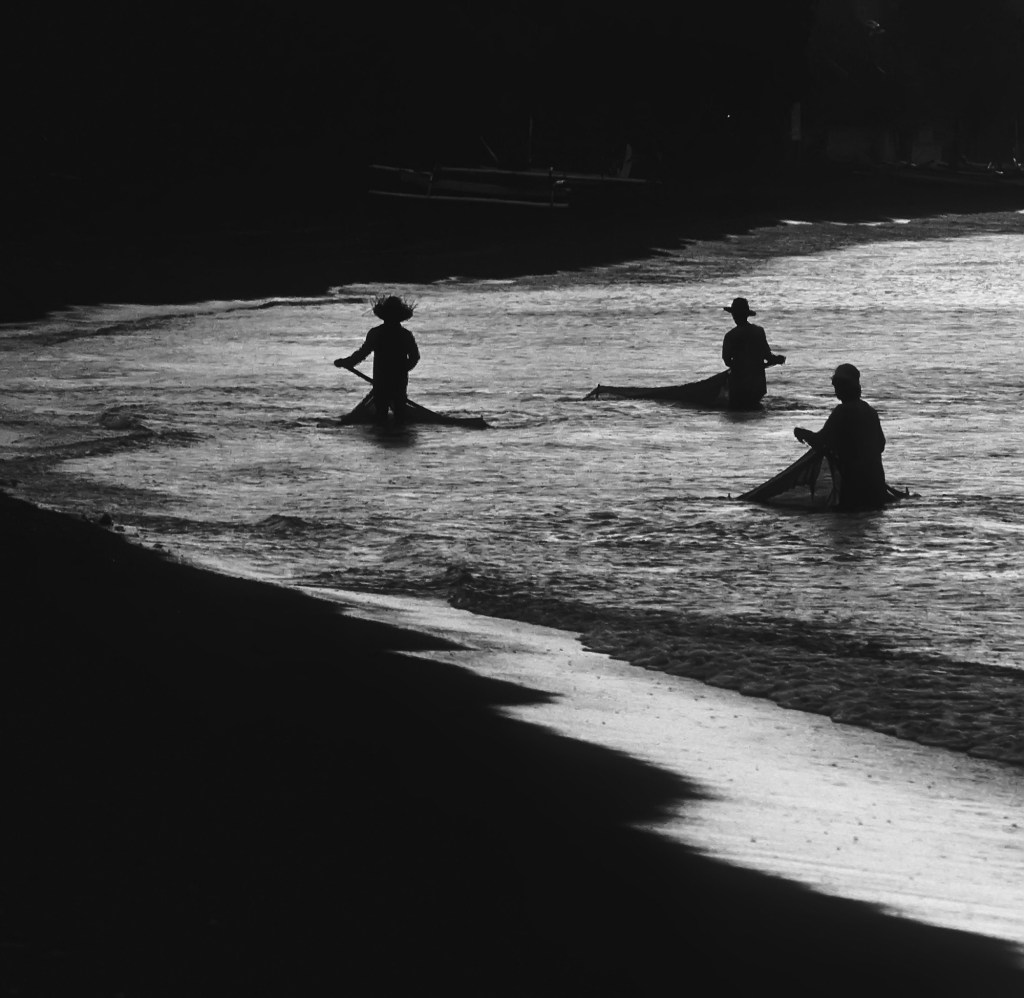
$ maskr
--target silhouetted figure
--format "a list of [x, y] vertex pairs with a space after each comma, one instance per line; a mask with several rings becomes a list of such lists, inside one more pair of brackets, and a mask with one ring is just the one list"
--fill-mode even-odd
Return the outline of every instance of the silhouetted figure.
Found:
[[736, 324], [724, 337], [722, 351], [723, 360], [729, 368], [729, 407], [735, 409], [756, 408], [767, 391], [765, 367], [785, 363], [785, 356], [772, 354], [764, 329], [748, 321], [748, 317], [756, 315], [745, 298], [735, 298], [730, 306], [725, 306], [724, 310], [731, 313]]
[[416, 341], [412, 333], [401, 324], [413, 316], [414, 307], [397, 296], [381, 295], [376, 299], [372, 311], [383, 323], [370, 329], [362, 346], [348, 357], [340, 358], [334, 362], [336, 367], [352, 368], [373, 352], [373, 399], [378, 423], [386, 421], [389, 409], [393, 411], [396, 422], [404, 422], [406, 417], [408, 373], [419, 362], [420, 356]]
[[841, 364], [834, 371], [832, 382], [839, 405], [833, 409], [821, 430], [816, 432], [798, 427], [794, 429], [795, 439], [832, 455], [840, 474], [839, 507], [847, 509], [881, 508], [889, 498], [882, 461], [886, 441], [877, 412], [861, 398], [860, 372], [851, 364]]

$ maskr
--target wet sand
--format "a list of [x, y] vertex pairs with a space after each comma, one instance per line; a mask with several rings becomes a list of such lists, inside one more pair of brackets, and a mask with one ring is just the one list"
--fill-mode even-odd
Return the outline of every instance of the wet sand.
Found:
[[[550, 700], [509, 709], [514, 716], [645, 760], [698, 783], [702, 793], [652, 828], [709, 854], [804, 883], [822, 891], [884, 905], [889, 910], [933, 924], [987, 934], [1024, 946], [1024, 787], [1018, 767], [898, 739], [712, 685], [634, 665], [585, 649], [582, 634], [470, 613], [435, 600], [358, 593], [322, 594], [371, 619], [387, 620], [459, 641], [466, 649], [418, 653], [462, 665], [478, 673], [547, 691]], [[728, 661], [732, 648], [717, 650]]]
[[608, 613], [596, 622], [591, 612], [543, 614], [532, 601], [504, 600], [499, 606], [490, 597], [462, 594], [459, 606], [496, 617], [538, 621], [580, 633], [585, 647], [644, 668], [769, 700], [784, 708], [822, 715], [842, 724], [856, 726], [926, 746], [945, 748], [977, 758], [995, 760], [1017, 767], [1024, 767], [1024, 671], [880, 648], [849, 635], [829, 637], [817, 633], [812, 641], [780, 620], [769, 635], [762, 629], [737, 625], [725, 631], [714, 622], [692, 623], [685, 629], [656, 611], [646, 615], [643, 642], [637, 643], [635, 619], [620, 621]]
[[450, 638], [355, 616], [305, 594], [202, 571], [125, 541], [116, 531], [0, 497], [7, 595], [2, 730], [5, 766], [4, 885], [0, 945], [8, 994], [410, 994], [664, 994], [713, 986], [717, 993], [1019, 995], [1024, 981], [1015, 949], [1000, 941], [895, 918], [866, 903], [816, 893], [796, 884], [709, 858], [681, 840], [653, 831], [699, 807], [703, 794], [679, 756], [678, 771], [526, 721], [517, 712], [555, 696], [441, 658], [462, 653]]

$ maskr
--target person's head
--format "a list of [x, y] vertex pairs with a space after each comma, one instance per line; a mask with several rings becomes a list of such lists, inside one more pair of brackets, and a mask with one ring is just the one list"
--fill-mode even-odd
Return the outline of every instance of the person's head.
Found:
[[415, 305], [407, 303], [399, 296], [382, 294], [375, 297], [372, 309], [373, 313], [384, 322], [401, 322], [412, 317]]
[[723, 307], [723, 310], [729, 312], [737, 322], [744, 322], [748, 316], [756, 316], [756, 312], [750, 309], [747, 299], [742, 297], [738, 297], [733, 300], [732, 305]]
[[844, 363], [836, 367], [831, 380], [837, 397], [842, 401], [857, 399], [861, 398], [860, 371], [852, 364]]

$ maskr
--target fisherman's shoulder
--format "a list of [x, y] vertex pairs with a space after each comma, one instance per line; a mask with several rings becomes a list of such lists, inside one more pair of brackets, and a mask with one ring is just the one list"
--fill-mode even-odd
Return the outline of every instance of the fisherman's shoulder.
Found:
[[859, 398], [847, 404], [865, 416], [878, 418], [878, 413], [875, 408], [862, 398]]

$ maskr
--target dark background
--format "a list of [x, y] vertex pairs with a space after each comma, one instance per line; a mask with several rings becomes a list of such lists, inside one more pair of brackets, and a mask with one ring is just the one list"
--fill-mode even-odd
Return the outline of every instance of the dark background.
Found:
[[[708, 205], [702, 188], [710, 183], [730, 201], [747, 182], [769, 190], [776, 181], [887, 161], [927, 158], [1012, 166], [1024, 97], [1024, 0], [875, 0], [785, 0], [760, 4], [721, 0], [713, 3], [600, 5], [589, 3], [303, 5], [290, 3], [22, 5], [3, 14], [1, 190], [5, 312], [16, 297], [58, 300], [87, 293], [80, 275], [98, 255], [153, 259], [190, 253], [233, 255], [250, 235], [317, 231], [349, 239], [373, 226], [377, 209], [365, 196], [367, 164], [542, 166], [593, 172], [616, 170], [630, 145], [634, 176], [661, 181], [682, 213]], [[793, 106], [800, 105], [799, 139], [791, 131]], [[63, 287], [44, 276], [64, 272]]]

